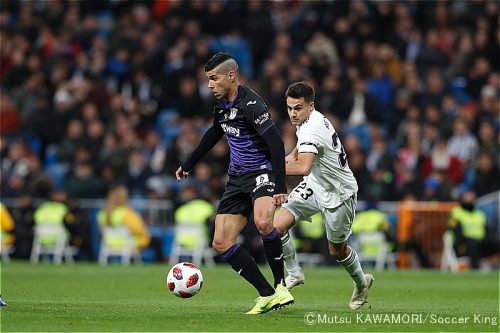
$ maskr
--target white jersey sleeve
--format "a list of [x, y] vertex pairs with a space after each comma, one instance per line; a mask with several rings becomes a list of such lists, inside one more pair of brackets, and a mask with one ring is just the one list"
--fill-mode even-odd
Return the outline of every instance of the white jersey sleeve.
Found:
[[317, 155], [324, 145], [323, 138], [319, 134], [314, 132], [314, 126], [302, 126], [302, 128], [296, 132], [298, 138], [297, 143], [297, 147], [298, 153], [313, 153]]

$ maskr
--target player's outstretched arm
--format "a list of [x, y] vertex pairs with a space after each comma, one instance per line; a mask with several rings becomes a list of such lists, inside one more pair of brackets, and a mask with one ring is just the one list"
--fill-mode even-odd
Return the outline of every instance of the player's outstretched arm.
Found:
[[209, 128], [202, 138], [199, 144], [195, 150], [191, 153], [187, 159], [179, 168], [175, 173], [177, 181], [181, 180], [182, 178], [186, 177], [200, 159], [209, 151], [214, 147], [224, 134], [223, 129], [219, 126], [214, 125]]

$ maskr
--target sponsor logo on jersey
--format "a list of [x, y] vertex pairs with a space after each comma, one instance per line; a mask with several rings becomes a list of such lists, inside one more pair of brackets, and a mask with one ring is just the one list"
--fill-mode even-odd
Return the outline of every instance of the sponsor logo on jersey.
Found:
[[324, 116], [323, 115], [324, 125], [327, 129], [330, 129], [330, 123], [328, 119]]
[[236, 117], [238, 110], [237, 108], [231, 108], [230, 110], [229, 119], [233, 120]]
[[267, 111], [266, 113], [262, 114], [254, 121], [256, 125], [261, 125], [265, 123], [269, 118], [270, 120], [270, 115]]
[[247, 102], [247, 104], [245, 105], [249, 106], [247, 105], [252, 105], [256, 104], [256, 100], [251, 101]]
[[238, 128], [233, 127], [226, 124], [221, 124], [222, 129], [228, 134], [231, 134], [238, 137], [240, 136], [240, 129]]

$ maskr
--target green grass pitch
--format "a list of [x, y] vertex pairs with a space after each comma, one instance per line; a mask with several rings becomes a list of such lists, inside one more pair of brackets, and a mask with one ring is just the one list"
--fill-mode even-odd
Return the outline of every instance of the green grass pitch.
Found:
[[[48, 264], [32, 265], [26, 262], [10, 262], [1, 265], [1, 287], [3, 298], [9, 305], [0, 309], [1, 332], [75, 332], [115, 332], [146, 331], [151, 332], [190, 331], [261, 332], [370, 331], [437, 332], [478, 331], [499, 332], [499, 284], [498, 273], [441, 273], [437, 271], [404, 271], [374, 272], [375, 281], [367, 303], [359, 312], [348, 309], [348, 301], [352, 292], [352, 282], [346, 273], [338, 268], [305, 268], [306, 284], [293, 290], [296, 301], [294, 305], [259, 316], [245, 316], [245, 312], [253, 306], [256, 292], [226, 264], [213, 268], [203, 267], [204, 285], [200, 293], [191, 299], [178, 299], [164, 287], [169, 265], [150, 265], [123, 267], [114, 265], [103, 267], [93, 264], [78, 264], [55, 266]], [[269, 278], [269, 268], [262, 268]]]

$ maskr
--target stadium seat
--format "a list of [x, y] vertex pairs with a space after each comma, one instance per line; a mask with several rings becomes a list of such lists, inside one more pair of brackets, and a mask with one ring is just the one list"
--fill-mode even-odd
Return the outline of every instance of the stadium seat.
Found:
[[69, 239], [68, 234], [63, 225], [43, 224], [39, 225], [35, 225], [35, 230], [31, 256], [31, 262], [34, 264], [38, 263], [41, 255], [47, 257], [52, 255], [54, 264], [61, 264], [63, 257], [69, 264], [73, 262], [74, 249], [69, 244]]
[[102, 235], [98, 262], [102, 265], [107, 265], [110, 257], [120, 257], [122, 265], [129, 265], [132, 259], [138, 264], [143, 263], [139, 249], [135, 245], [134, 239], [128, 228], [125, 226], [119, 226], [117, 227], [104, 227], [102, 230]]
[[[175, 236], [170, 257], [169, 264], [174, 264], [180, 262], [182, 257], [190, 257], [192, 261], [195, 265], [200, 265], [204, 259], [205, 265], [212, 266], [214, 265], [214, 257], [216, 254], [212, 248], [208, 246], [205, 231], [203, 227], [197, 224], [177, 224], [175, 227]], [[183, 244], [180, 235], [185, 236], [190, 236], [198, 240], [197, 241], [194, 246]]]
[[360, 141], [361, 148], [366, 151], [370, 151], [371, 144], [370, 127], [367, 125], [363, 124], [358, 126], [348, 128], [344, 130], [343, 136], [346, 137], [350, 135], [354, 135], [358, 137]]
[[[443, 250], [441, 258], [441, 271], [444, 272], [450, 271], [456, 273], [460, 271], [465, 268], [466, 270], [469, 266], [469, 257], [465, 256], [458, 257], [453, 246], [453, 235], [451, 231], [446, 231], [443, 235]], [[488, 261], [483, 258], [480, 262], [480, 267], [481, 271], [487, 272], [491, 270], [491, 267]]]
[[1, 256], [1, 260], [4, 262], [9, 262], [10, 260], [10, 254], [13, 250], [13, 248], [12, 246], [8, 244], [4, 244], [3, 240], [2, 238], [2, 242], [0, 250]]
[[178, 114], [177, 110], [173, 109], [162, 109], [159, 113], [155, 126], [155, 130], [160, 134], [162, 142], [165, 144], [167, 149], [171, 147], [173, 143], [180, 133], [180, 128], [177, 123], [178, 121]]
[[388, 268], [396, 268], [396, 259], [394, 254], [389, 251], [388, 245], [384, 233], [380, 232], [361, 232], [363, 233], [356, 234], [355, 245], [360, 262], [374, 262], [376, 271], [383, 271], [387, 265]]
[[443, 249], [441, 259], [441, 271], [445, 272], [449, 270], [455, 273], [459, 271], [459, 266], [458, 259], [453, 248], [453, 244], [452, 235], [448, 230], [443, 235]]

